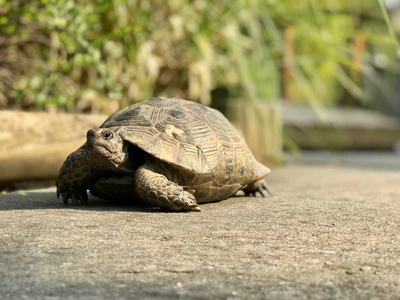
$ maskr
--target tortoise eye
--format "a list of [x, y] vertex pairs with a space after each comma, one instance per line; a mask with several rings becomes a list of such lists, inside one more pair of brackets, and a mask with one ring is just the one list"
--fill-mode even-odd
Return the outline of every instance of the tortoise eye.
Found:
[[114, 135], [110, 132], [106, 132], [103, 134], [103, 138], [106, 140], [108, 140], [112, 138], [113, 136]]

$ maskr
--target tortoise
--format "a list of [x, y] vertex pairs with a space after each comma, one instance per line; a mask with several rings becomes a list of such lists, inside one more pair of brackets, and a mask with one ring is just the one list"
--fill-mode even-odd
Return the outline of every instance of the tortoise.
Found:
[[78, 205], [78, 200], [86, 204], [88, 200], [87, 191], [100, 198], [128, 199], [139, 199], [153, 207], [157, 207], [169, 211], [200, 211], [198, 204], [226, 199], [242, 189], [246, 195], [256, 196], [260, 194], [265, 197], [268, 191], [263, 178], [271, 171], [256, 160], [244, 140], [232, 125], [219, 111], [191, 101], [173, 98], [152, 98], [127, 107], [114, 113], [98, 128], [87, 131], [87, 140], [84, 145], [68, 156], [61, 168], [56, 182], [57, 190], [57, 198], [61, 195], [65, 204], [71, 199], [74, 205]]

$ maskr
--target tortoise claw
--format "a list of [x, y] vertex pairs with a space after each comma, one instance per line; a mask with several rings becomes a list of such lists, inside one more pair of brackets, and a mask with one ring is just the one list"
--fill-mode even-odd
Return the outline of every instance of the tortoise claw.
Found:
[[198, 206], [194, 206], [196, 207], [192, 207], [191, 210], [192, 211], [196, 212], [200, 212], [201, 210], [202, 209]]
[[88, 204], [88, 198], [87, 193], [85, 190], [81, 192], [80, 197], [82, 202], [86, 205]]
[[72, 202], [74, 206], [77, 206], [78, 205], [78, 201], [79, 197], [75, 192], [72, 192]]
[[271, 196], [273, 196], [271, 192], [269, 190], [265, 182], [260, 183], [262, 184], [258, 184], [250, 190], [244, 190], [245, 195], [248, 196], [253, 197], [258, 196], [267, 197], [267, 193], [268, 194]]
[[63, 201], [65, 205], [68, 205], [69, 199], [73, 199], [72, 200], [73, 205], [78, 205], [78, 202], [79, 200], [86, 204], [88, 203], [88, 196], [86, 190], [84, 189], [77, 191], [69, 190], [67, 189], [61, 190], [61, 188], [57, 190], [57, 197], [59, 198], [60, 194], [62, 197]]
[[245, 196], [254, 197], [256, 192], [254, 191], [244, 191], [245, 195]]
[[69, 193], [68, 191], [63, 191], [62, 194], [62, 198], [65, 205], [68, 205]]
[[199, 211], [197, 212], [201, 211], [201, 209], [197, 203], [196, 203], [194, 199], [193, 201], [191, 198], [185, 201], [185, 206], [181, 208], [183, 209], [181, 210], [190, 211]]
[[265, 182], [262, 184], [262, 189], [260, 189], [260, 191], [264, 198], [265, 196], [266, 198], [265, 191], [271, 196], [273, 196], [273, 195], [268, 188], [268, 187]]

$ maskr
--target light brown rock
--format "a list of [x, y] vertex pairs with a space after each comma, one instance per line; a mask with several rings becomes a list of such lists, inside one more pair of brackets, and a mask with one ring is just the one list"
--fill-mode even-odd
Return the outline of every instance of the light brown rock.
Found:
[[98, 126], [104, 121], [105, 116], [97, 115], [76, 115], [41, 113], [20, 112], [14, 111], [0, 111], [0, 185], [5, 185], [10, 182], [28, 180], [38, 180], [55, 178], [63, 161], [68, 154], [84, 143], [87, 129]]

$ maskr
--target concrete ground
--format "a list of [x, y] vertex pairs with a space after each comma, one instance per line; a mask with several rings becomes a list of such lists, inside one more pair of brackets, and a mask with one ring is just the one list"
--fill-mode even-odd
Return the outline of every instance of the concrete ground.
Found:
[[389, 170], [375, 170], [328, 166], [292, 165], [275, 168], [267, 180], [274, 196], [267, 198], [234, 197], [222, 202], [202, 205], [200, 213], [167, 213], [136, 206], [118, 205], [92, 197], [88, 206], [67, 207], [55, 197], [55, 188], [0, 195], [0, 299], [231, 299], [400, 299], [400, 172]]

